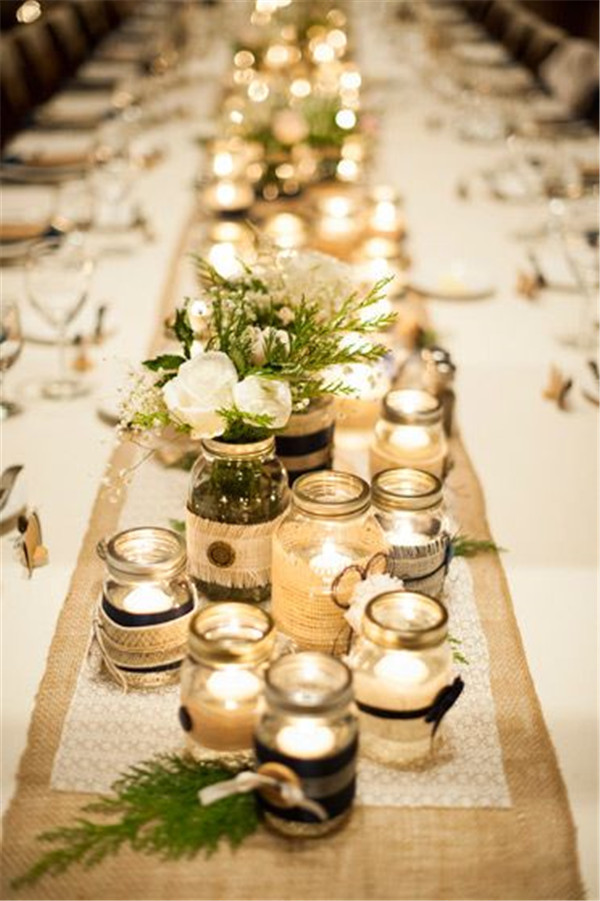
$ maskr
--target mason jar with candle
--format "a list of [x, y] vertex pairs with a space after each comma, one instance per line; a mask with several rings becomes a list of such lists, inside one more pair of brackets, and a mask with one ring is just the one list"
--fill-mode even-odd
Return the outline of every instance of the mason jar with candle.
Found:
[[390, 548], [388, 559], [388, 569], [392, 575], [402, 580], [405, 588], [421, 592], [437, 598], [441, 597], [449, 560], [450, 539], [446, 527], [446, 520], [443, 505], [443, 491], [441, 481], [430, 473], [410, 468], [400, 468], [382, 471], [375, 476], [372, 483], [372, 501], [376, 517], [382, 528]]
[[361, 732], [361, 751], [368, 757], [387, 764], [407, 764], [430, 755], [442, 719], [461, 693], [463, 684], [459, 676], [453, 680], [451, 651], [447, 638], [448, 614], [442, 602], [423, 594], [399, 590], [380, 594], [369, 602], [363, 615], [360, 636], [347, 660], [354, 674], [355, 699], [358, 707]]
[[177, 681], [186, 652], [189, 623], [195, 608], [195, 595], [186, 574], [186, 554], [184, 538], [171, 530], [155, 527], [142, 527], [123, 531], [99, 543], [97, 550], [107, 567], [101, 600], [95, 622], [95, 634], [106, 670], [110, 676], [124, 687], [150, 688]]
[[265, 611], [255, 605], [236, 602], [225, 602], [204, 607], [195, 615], [190, 624], [188, 654], [181, 671], [181, 705], [179, 711], [180, 722], [188, 737], [188, 748], [193, 753], [201, 747], [219, 751], [249, 751], [252, 746], [252, 735], [259, 714], [264, 678], [264, 671], [273, 653], [275, 637], [273, 620]]
[[422, 389], [393, 389], [384, 397], [380, 417], [376, 424], [370, 450], [370, 467], [372, 476], [385, 469], [403, 467], [415, 468], [429, 472], [442, 480], [447, 472], [448, 446], [442, 423], [443, 412], [441, 402], [434, 396]]
[[281, 522], [273, 535], [272, 586], [272, 612], [278, 628], [295, 642], [300, 649], [343, 654], [348, 631], [344, 616], [344, 606], [349, 599], [343, 595], [348, 576], [358, 572], [357, 567], [368, 567], [376, 557], [383, 559], [387, 547], [383, 533], [371, 510], [369, 485], [357, 475], [339, 471], [323, 471], [302, 475], [293, 484], [291, 509]]
[[303, 652], [279, 658], [267, 671], [265, 689], [265, 708], [255, 730], [254, 747], [259, 772], [266, 775], [270, 772], [277, 780], [290, 783], [301, 791], [308, 804], [301, 806], [290, 806], [276, 789], [260, 789], [258, 799], [268, 825], [285, 835], [308, 838], [321, 836], [342, 825], [351, 812], [355, 792], [358, 728], [352, 700], [352, 674], [346, 665], [331, 656], [313, 652]]
[[202, 451], [192, 470], [186, 520], [186, 534], [190, 574], [200, 593], [210, 600], [268, 601], [271, 593], [271, 538], [276, 525], [290, 503], [287, 475], [275, 452], [275, 442], [273, 437], [257, 442], [238, 444], [212, 439], [202, 441]]

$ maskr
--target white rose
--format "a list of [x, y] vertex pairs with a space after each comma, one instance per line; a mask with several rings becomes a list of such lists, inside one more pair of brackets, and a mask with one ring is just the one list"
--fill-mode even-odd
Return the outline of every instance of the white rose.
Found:
[[236, 407], [244, 414], [261, 415], [267, 415], [271, 417], [269, 428], [281, 428], [285, 426], [291, 414], [292, 406], [291, 392], [287, 382], [254, 375], [247, 377], [233, 388], [233, 396]]
[[168, 382], [163, 388], [163, 397], [169, 411], [175, 419], [190, 426], [192, 439], [218, 437], [224, 432], [226, 423], [216, 411], [233, 405], [234, 388], [239, 379], [235, 367], [227, 355], [221, 352], [210, 351], [194, 357], [181, 365], [177, 376]]
[[200, 335], [204, 335], [207, 330], [208, 321], [210, 313], [210, 307], [206, 300], [200, 298], [196, 298], [187, 303], [187, 314], [190, 325], [195, 334]]

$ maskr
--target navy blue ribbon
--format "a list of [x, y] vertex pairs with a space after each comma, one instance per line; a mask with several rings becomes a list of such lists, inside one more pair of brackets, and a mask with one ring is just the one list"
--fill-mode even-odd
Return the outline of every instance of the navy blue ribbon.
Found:
[[464, 683], [461, 677], [457, 676], [451, 684], [442, 688], [433, 701], [428, 707], [404, 711], [398, 711], [375, 707], [359, 701], [356, 702], [359, 709], [363, 712], [381, 719], [400, 720], [424, 719], [428, 724], [433, 724], [432, 737], [435, 735], [445, 715], [454, 705], [460, 696], [464, 688]]

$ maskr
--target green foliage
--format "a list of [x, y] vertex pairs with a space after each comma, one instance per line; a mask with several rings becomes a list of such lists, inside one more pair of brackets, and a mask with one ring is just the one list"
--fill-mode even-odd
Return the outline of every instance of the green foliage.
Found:
[[222, 440], [232, 443], [250, 443], [268, 438], [272, 431], [270, 424], [273, 418], [266, 414], [258, 414], [242, 413], [238, 408], [234, 407], [229, 409], [221, 409], [217, 412], [228, 423]]
[[473, 557], [480, 553], [496, 553], [505, 552], [506, 549], [499, 546], [492, 540], [475, 539], [463, 534], [456, 534], [451, 540], [453, 556]]
[[169, 524], [171, 529], [176, 532], [180, 534], [185, 534], [186, 530], [186, 526], [185, 521], [181, 520], [173, 519], [169, 519]]
[[136, 851], [166, 859], [191, 858], [201, 851], [208, 855], [214, 852], [222, 840], [226, 840], [235, 848], [257, 829], [258, 817], [253, 796], [246, 794], [234, 795], [210, 806], [201, 806], [198, 799], [198, 790], [234, 776], [240, 769], [170, 755], [155, 758], [132, 768], [113, 786], [114, 795], [105, 797], [83, 807], [82, 812], [109, 818], [110, 822], [78, 817], [72, 826], [58, 828], [40, 835], [38, 840], [56, 846], [44, 854], [25, 874], [13, 882], [15, 889], [36, 883], [43, 875], [59, 875], [77, 862], [88, 870], [128, 845]]
[[468, 659], [464, 655], [458, 646], [462, 645], [462, 640], [452, 635], [448, 635], [448, 642], [451, 647], [453, 659], [456, 662], [465, 665], [470, 665]]
[[186, 358], [189, 359], [191, 354], [191, 349], [194, 339], [194, 333], [189, 321], [187, 310], [186, 308], [176, 310], [173, 328], [175, 335], [181, 344]]
[[143, 365], [151, 371], [169, 370], [178, 370], [179, 366], [185, 362], [185, 357], [174, 354], [162, 354], [153, 359], [143, 361]]

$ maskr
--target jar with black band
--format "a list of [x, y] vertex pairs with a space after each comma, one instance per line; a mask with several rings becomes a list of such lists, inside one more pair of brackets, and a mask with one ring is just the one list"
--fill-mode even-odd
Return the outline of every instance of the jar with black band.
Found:
[[398, 590], [380, 594], [369, 602], [364, 612], [360, 635], [348, 661], [353, 671], [356, 698], [361, 726], [361, 750], [367, 756], [386, 764], [407, 764], [429, 755], [443, 718], [461, 694], [463, 687], [462, 678], [452, 676], [452, 655], [448, 640], [448, 612], [440, 601], [420, 593]]
[[278, 791], [261, 790], [259, 801], [267, 823], [282, 834], [301, 837], [318, 837], [342, 825], [350, 813], [355, 794], [358, 724], [353, 710], [352, 675], [347, 666], [337, 659], [318, 652], [303, 652], [283, 657], [270, 666], [266, 676], [265, 710], [255, 730], [254, 747], [260, 772], [267, 772], [271, 769], [279, 782], [289, 782], [303, 794], [305, 802], [302, 806], [291, 806]]
[[402, 580], [405, 587], [440, 599], [451, 555], [451, 545], [443, 503], [443, 490], [441, 481], [430, 473], [416, 469], [400, 468], [383, 471], [375, 476], [372, 483], [372, 502], [376, 517], [383, 530], [390, 549], [388, 557], [388, 569], [393, 576]]

